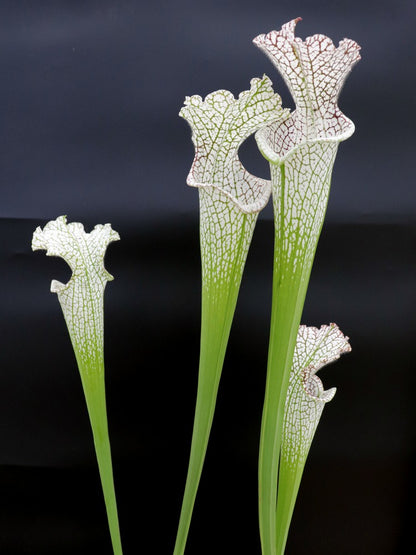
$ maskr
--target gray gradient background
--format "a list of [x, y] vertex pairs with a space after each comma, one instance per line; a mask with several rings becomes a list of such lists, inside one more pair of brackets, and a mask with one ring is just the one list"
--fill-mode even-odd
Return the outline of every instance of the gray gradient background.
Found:
[[253, 37], [301, 14], [298, 34], [303, 37], [319, 32], [330, 35], [336, 43], [347, 35], [362, 45], [363, 58], [349, 78], [339, 105], [358, 124], [355, 138], [344, 145], [335, 170], [328, 220], [400, 218], [416, 214], [416, 198], [409, 184], [411, 164], [414, 96], [414, 14], [410, 2], [278, 2], [274, 1], [150, 2], [101, 1], [3, 2], [1, 22], [2, 105], [2, 139], [1, 148], [2, 188], [1, 217], [54, 217], [56, 212], [141, 222], [194, 213], [193, 195], [181, 185], [192, 154], [185, 123], [175, 117], [186, 94], [205, 94], [222, 87], [237, 93], [249, 86], [250, 77], [268, 74], [288, 105], [290, 100], [270, 61], [250, 43]]
[[[155, 554], [171, 553], [183, 490], [191, 432], [198, 361], [200, 283], [197, 193], [184, 184], [194, 154], [189, 129], [177, 115], [186, 94], [203, 95], [222, 87], [239, 94], [254, 76], [269, 75], [286, 106], [293, 106], [287, 90], [269, 61], [250, 40], [299, 15], [298, 36], [324, 32], [336, 42], [347, 36], [362, 45], [362, 59], [350, 76], [341, 95], [340, 107], [356, 124], [356, 134], [340, 146], [326, 218], [302, 320], [311, 326], [336, 321], [351, 338], [353, 352], [321, 373], [325, 386], [338, 386], [336, 398], [325, 410], [306, 468], [288, 545], [287, 554], [404, 554], [413, 526], [410, 515], [415, 488], [415, 452], [416, 196], [414, 191], [415, 123], [415, 9], [412, 2], [282, 1], [141, 2], [137, 1], [1, 1], [0, 6], [0, 445], [0, 552], [10, 555], [111, 553], [87, 418], [71, 348], [57, 299], [48, 292], [50, 278], [65, 279], [70, 275], [63, 261], [30, 253], [31, 235], [35, 227], [62, 214], [89, 227], [110, 221], [123, 239], [110, 247], [105, 265], [116, 278], [106, 291], [106, 355], [109, 419], [125, 555], [150, 549]], [[267, 353], [273, 238], [271, 206], [261, 214], [248, 260], [225, 365], [211, 443], [195, 511], [187, 553], [260, 553], [257, 527], [256, 474], [258, 442]], [[267, 177], [268, 167], [250, 139], [240, 154], [249, 171]]]

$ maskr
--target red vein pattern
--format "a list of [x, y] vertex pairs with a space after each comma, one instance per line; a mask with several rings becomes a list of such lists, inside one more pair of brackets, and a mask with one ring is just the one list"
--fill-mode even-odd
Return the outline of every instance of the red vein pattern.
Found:
[[360, 59], [360, 45], [349, 39], [342, 40], [337, 48], [329, 37], [319, 34], [308, 37], [303, 41], [294, 34], [299, 17], [283, 25], [281, 30], [260, 35], [252, 41], [269, 57], [284, 79], [295, 101], [296, 109], [289, 119], [272, 124], [257, 134], [260, 148], [272, 162], [276, 162], [284, 157], [294, 148], [306, 141], [321, 139], [340, 141], [349, 137], [354, 131], [354, 125], [340, 110], [337, 104], [339, 94], [347, 76], [353, 67]]

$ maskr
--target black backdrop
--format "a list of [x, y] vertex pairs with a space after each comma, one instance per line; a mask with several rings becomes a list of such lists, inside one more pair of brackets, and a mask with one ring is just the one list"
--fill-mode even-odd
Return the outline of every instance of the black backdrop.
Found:
[[[184, 183], [193, 155], [189, 128], [177, 115], [185, 96], [226, 88], [236, 94], [249, 86], [249, 78], [268, 73], [287, 106], [291, 106], [289, 95], [267, 58], [250, 43], [252, 38], [300, 15], [299, 37], [321, 32], [338, 41], [346, 36], [362, 44], [362, 60], [350, 75], [341, 98], [340, 107], [356, 124], [356, 134], [339, 148], [328, 210], [302, 320], [311, 326], [335, 321], [351, 339], [353, 352], [320, 373], [326, 387], [337, 385], [336, 398], [326, 407], [304, 474], [287, 550], [287, 554], [402, 554], [412, 534], [411, 510], [415, 488], [415, 452], [416, 208], [414, 165], [415, 15], [411, 0], [391, 2], [230, 0], [198, 1], [2, 1], [0, 5], [0, 331], [0, 552], [9, 555], [111, 553], [90, 431], [77, 370], [57, 298], [48, 291], [51, 278], [67, 279], [70, 273], [64, 262], [29, 250], [34, 227], [63, 214], [87, 227], [110, 221], [123, 239], [109, 248], [105, 266], [116, 277], [106, 290], [105, 338], [108, 409], [124, 553], [168, 553], [172, 551], [187, 466], [196, 389], [199, 336], [200, 277], [197, 192]], [[187, 549], [191, 553], [260, 553], [257, 526], [257, 454], [267, 351], [271, 285], [273, 225], [270, 206], [261, 215], [251, 247], [225, 363], [214, 426]], [[267, 177], [267, 166], [250, 141], [240, 150], [243, 161], [252, 172]]]

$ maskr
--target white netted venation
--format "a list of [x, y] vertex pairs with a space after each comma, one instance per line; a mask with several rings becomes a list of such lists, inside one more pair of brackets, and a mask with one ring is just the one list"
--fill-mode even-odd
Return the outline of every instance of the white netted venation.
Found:
[[273, 201], [275, 218], [280, 224], [276, 226], [275, 234], [280, 248], [276, 253], [280, 274], [282, 278], [302, 275], [312, 264], [319, 235], [327, 206], [329, 196], [331, 173], [339, 143], [331, 142], [303, 144], [287, 158], [284, 165], [284, 174], [280, 165], [271, 164], [271, 175], [274, 188]]
[[277, 119], [288, 117], [288, 112], [281, 109], [281, 98], [273, 91], [271, 81], [265, 76], [261, 79], [252, 79], [250, 90], [244, 91], [236, 99], [230, 91], [220, 90], [209, 94], [204, 100], [198, 95], [187, 97], [180, 115], [187, 120], [192, 129], [192, 137], [195, 147], [195, 157], [187, 180], [187, 184], [199, 188], [200, 204], [200, 228], [203, 282], [210, 285], [212, 295], [213, 288], [220, 292], [222, 285], [239, 283], [259, 211], [267, 204], [271, 191], [271, 182], [254, 176], [244, 168], [238, 156], [238, 150], [243, 141], [263, 126]]
[[77, 222], [67, 224], [65, 216], [60, 216], [55, 220], [48, 222], [43, 229], [38, 226], [33, 235], [32, 246], [33, 250], [45, 249], [48, 256], [57, 256], [63, 258], [68, 264], [73, 272], [69, 281], [65, 284], [55, 280], [51, 281], [51, 291], [57, 293], [78, 360], [85, 367], [91, 366], [91, 361], [102, 362], [103, 350], [103, 296], [106, 283], [114, 278], [104, 269], [104, 257], [108, 244], [119, 239], [118, 233], [112, 229], [110, 224], [97, 225], [90, 233], [86, 233], [82, 224]]
[[299, 327], [287, 394], [285, 408], [282, 445], [281, 449], [282, 461], [294, 470], [304, 464], [325, 404], [332, 399], [336, 391], [335, 387], [325, 391], [321, 381], [315, 373], [322, 367], [338, 359], [340, 355], [351, 350], [348, 337], [344, 336], [336, 324], [322, 325], [320, 328], [304, 326]]
[[354, 131], [354, 125], [340, 110], [337, 103], [340, 92], [347, 76], [360, 57], [358, 44], [350, 39], [343, 39], [336, 48], [331, 39], [319, 33], [303, 40], [293, 34], [299, 18], [286, 23], [280, 31], [272, 31], [267, 34], [260, 35], [254, 39], [254, 43], [269, 57], [284, 79], [295, 101], [296, 109], [289, 118], [282, 122], [275, 122], [258, 132], [256, 136], [261, 150], [275, 164], [302, 143], [319, 140], [333, 140], [338, 142], [347, 139]]
[[192, 126], [192, 137], [195, 147], [195, 156], [192, 167], [187, 179], [189, 185], [197, 187], [213, 187], [224, 193], [242, 212], [251, 213], [260, 211], [267, 204], [271, 191], [270, 182], [254, 176], [245, 170], [238, 157], [238, 150], [243, 141], [256, 131], [273, 121], [288, 118], [289, 112], [281, 108], [281, 99], [273, 90], [270, 80], [265, 76], [261, 79], [251, 79], [251, 90], [243, 91], [236, 100], [231, 92], [224, 90], [216, 91], [206, 96], [204, 100], [198, 95], [187, 97], [180, 114]]
[[237, 286], [240, 280], [257, 219], [257, 213], [251, 213], [247, 214], [243, 212], [223, 194], [214, 187], [200, 189], [199, 193], [200, 203], [200, 227], [203, 282], [209, 285], [211, 292], [214, 287], [220, 288], [225, 284], [233, 280], [233, 285]]
[[268, 124], [256, 133], [256, 139], [260, 150], [270, 163], [275, 222], [277, 253], [275, 259], [280, 277], [297, 280], [307, 283], [328, 202], [333, 167], [339, 143], [353, 133], [354, 125], [340, 110], [337, 103], [343, 83], [354, 65], [360, 58], [358, 44], [349, 39], [342, 40], [337, 49], [330, 38], [320, 34], [314, 35], [303, 40], [295, 36], [295, 28], [299, 19], [293, 19], [279, 30], [255, 37], [254, 42], [271, 60], [286, 82], [295, 101], [296, 109], [288, 118]]

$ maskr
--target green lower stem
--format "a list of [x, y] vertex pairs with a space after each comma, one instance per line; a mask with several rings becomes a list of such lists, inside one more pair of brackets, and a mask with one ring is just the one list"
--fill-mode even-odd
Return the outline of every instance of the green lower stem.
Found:
[[189, 464], [178, 530], [175, 544], [174, 555], [180, 555], [184, 553], [193, 510], [207, 449], [215, 408], [218, 390], [228, 339], [238, 293], [238, 287], [233, 287], [229, 294], [226, 311], [219, 310], [218, 302], [210, 303], [207, 292], [203, 293], [203, 298], [201, 340], [201, 349], [197, 398]]
[[195, 412], [193, 436], [189, 464], [183, 501], [178, 529], [174, 551], [174, 555], [181, 555], [184, 553], [188, 535], [194, 505], [207, 449], [213, 418], [213, 414], [218, 387], [211, 387], [206, 383], [204, 384], [200, 383], [199, 390], [204, 396], [209, 394], [211, 401], [208, 407], [204, 402], [198, 399]]
[[282, 466], [280, 466], [278, 500], [276, 516], [277, 530], [277, 554], [283, 555], [284, 553], [291, 521], [302, 476], [302, 471], [292, 471], [286, 465], [282, 472]]
[[314, 257], [324, 217], [329, 187], [329, 177], [321, 183], [319, 197], [323, 199], [321, 209], [315, 209], [314, 218], [306, 218], [308, 225], [304, 227], [303, 222], [287, 221], [287, 214], [292, 212], [291, 195], [287, 194], [285, 168], [283, 164], [271, 168], [273, 190], [278, 192], [278, 197], [274, 198], [275, 226], [274, 267], [271, 325], [266, 386], [262, 422], [259, 455], [259, 521], [262, 550], [263, 555], [281, 555], [284, 551], [290, 518], [286, 520], [284, 538], [277, 539], [277, 533], [281, 534], [282, 530], [277, 521], [277, 492], [279, 460], [283, 429], [283, 422], [287, 391], [295, 346]]
[[286, 283], [281, 281], [280, 276], [276, 273], [274, 278], [270, 340], [267, 377], [260, 444], [259, 465], [259, 509], [260, 527], [263, 555], [276, 555], [276, 522], [277, 488], [279, 459], [286, 394], [297, 334], [302, 312], [307, 283]]
[[122, 555], [122, 550], [117, 509], [113, 475], [111, 452], [108, 430], [104, 382], [99, 377], [96, 381], [95, 376], [93, 380], [83, 381], [84, 389], [90, 421], [92, 429], [96, 454], [106, 509], [114, 555]]
[[[207, 254], [203, 248], [203, 280], [201, 326], [201, 338], [198, 385], [191, 449], [184, 495], [174, 551], [174, 555], [183, 555], [185, 548], [195, 501], [206, 453], [213, 420], [219, 384], [230, 331], [238, 296], [242, 274], [255, 222], [256, 215], [237, 215], [238, 229], [232, 237], [218, 238], [218, 232], [221, 228], [215, 225], [215, 215], [210, 214], [204, 221], [208, 227], [212, 225], [205, 237], [209, 236], [216, 246], [217, 240], [219, 245], [219, 255], [214, 246], [212, 251]], [[229, 245], [227, 255], [230, 259], [221, 267], [221, 250], [226, 241]]]

